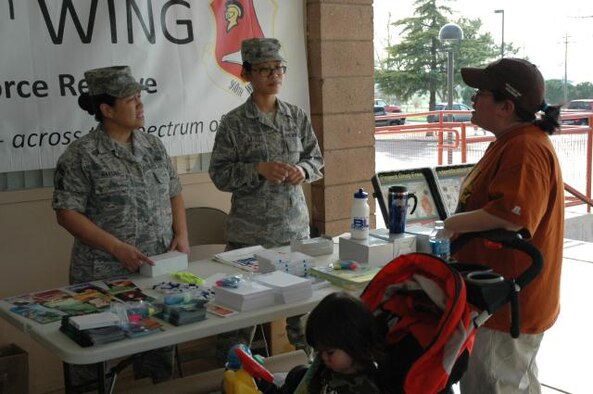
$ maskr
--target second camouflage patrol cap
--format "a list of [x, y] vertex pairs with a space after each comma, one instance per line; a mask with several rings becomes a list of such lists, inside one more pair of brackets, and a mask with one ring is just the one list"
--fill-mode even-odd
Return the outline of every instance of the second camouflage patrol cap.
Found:
[[118, 98], [130, 96], [145, 88], [137, 82], [131, 74], [131, 70], [129, 66], [112, 66], [110, 67], [99, 68], [86, 71], [84, 74], [88, 87], [90, 96], [94, 96], [102, 94], [107, 94]]
[[280, 55], [279, 52], [281, 46], [279, 41], [274, 38], [252, 38], [242, 41], [241, 50], [242, 60], [251, 64], [256, 64], [271, 61], [285, 61]]

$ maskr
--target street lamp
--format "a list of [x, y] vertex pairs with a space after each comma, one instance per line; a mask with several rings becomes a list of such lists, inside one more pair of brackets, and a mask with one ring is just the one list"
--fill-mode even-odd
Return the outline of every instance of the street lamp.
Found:
[[[439, 32], [439, 38], [442, 42], [450, 44], [447, 47], [447, 81], [448, 107], [449, 111], [453, 109], [453, 90], [454, 70], [454, 66], [453, 43], [457, 42], [463, 39], [463, 31], [456, 23], [448, 23], [441, 28]], [[452, 152], [449, 147], [448, 156], [448, 164], [452, 164]], [[447, 143], [452, 144], [452, 133], [448, 133]], [[447, 117], [448, 121], [452, 123], [453, 116], [450, 112]]]
[[501, 58], [505, 57], [504, 56], [504, 48], [505, 44], [504, 39], [504, 29], [505, 31], [504, 23], [505, 19], [504, 16], [505, 14], [504, 9], [497, 9], [499, 10], [495, 10], [494, 13], [500, 13], [502, 17], [502, 30], [501, 37], [502, 35], [501, 42]]

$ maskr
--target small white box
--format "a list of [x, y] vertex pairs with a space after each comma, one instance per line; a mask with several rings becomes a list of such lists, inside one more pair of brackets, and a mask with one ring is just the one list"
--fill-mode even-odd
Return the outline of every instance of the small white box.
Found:
[[370, 231], [370, 236], [388, 241], [393, 243], [393, 258], [397, 257], [403, 254], [411, 253], [416, 252], [417, 248], [417, 240], [415, 235], [411, 234], [404, 233], [400, 234], [395, 234], [389, 233], [389, 229], [374, 229]]
[[333, 239], [329, 236], [323, 235], [319, 237], [300, 240], [295, 240], [291, 241], [291, 251], [296, 252], [301, 252], [307, 255], [312, 256], [317, 256], [331, 254], [333, 253], [334, 244], [333, 243]]
[[310, 273], [311, 268], [315, 266], [315, 260], [312, 256], [299, 252], [292, 252], [290, 256], [291, 259], [290, 264], [290, 270], [286, 271], [287, 272], [297, 276], [304, 277], [308, 277]]
[[159, 255], [149, 257], [155, 264], [152, 266], [146, 263], [142, 264], [140, 267], [140, 274], [149, 277], [154, 277], [177, 271], [183, 271], [188, 269], [188, 255], [184, 253], [176, 251], [172, 251]]
[[416, 251], [426, 253], [432, 254], [432, 250], [429, 241], [430, 234], [432, 233], [433, 229], [432, 227], [418, 226], [411, 226], [406, 228], [405, 233], [415, 235], [416, 237]]
[[289, 253], [276, 251], [268, 249], [264, 249], [259, 251], [254, 254], [255, 257], [258, 261], [258, 272], [262, 273], [266, 273], [271, 272], [277, 270], [287, 271], [287, 268], [290, 264], [291, 257]]
[[362, 240], [353, 239], [348, 235], [339, 237], [339, 258], [342, 260], [353, 260], [362, 264], [366, 264], [370, 267], [377, 266], [382, 266], [393, 260], [393, 243], [380, 238], [372, 237]]

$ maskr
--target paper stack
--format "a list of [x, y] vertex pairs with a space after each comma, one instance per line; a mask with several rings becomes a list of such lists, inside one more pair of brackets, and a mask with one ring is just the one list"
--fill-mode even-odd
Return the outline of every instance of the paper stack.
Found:
[[213, 301], [217, 304], [223, 305], [235, 310], [242, 311], [248, 311], [273, 305], [274, 303], [274, 294], [273, 289], [253, 281], [243, 282], [236, 288], [217, 286], [214, 287], [215, 296]]
[[258, 272], [263, 273], [274, 272], [272, 271], [279, 270], [288, 272], [290, 268], [291, 262], [291, 257], [290, 253], [266, 249], [258, 251], [254, 255], [258, 262]]
[[109, 326], [118, 325], [121, 323], [120, 318], [115, 314], [111, 312], [103, 312], [99, 313], [94, 313], [85, 315], [73, 316], [69, 318], [70, 322], [76, 329], [80, 330], [84, 330], [105, 327]]
[[281, 271], [274, 271], [274, 272], [256, 276], [253, 280], [258, 282], [273, 289], [276, 302], [279, 303], [291, 303], [312, 297], [313, 293], [311, 280], [297, 276]]
[[258, 245], [249, 247], [231, 250], [214, 255], [214, 260], [226, 264], [230, 265], [245, 271], [255, 272], [258, 271], [258, 260], [255, 258], [254, 254], [264, 249], [262, 245]]

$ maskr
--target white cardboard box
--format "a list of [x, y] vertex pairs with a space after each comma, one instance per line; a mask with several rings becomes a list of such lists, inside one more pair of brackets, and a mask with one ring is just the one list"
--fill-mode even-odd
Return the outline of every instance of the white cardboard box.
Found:
[[405, 233], [417, 236], [416, 237], [416, 250], [419, 252], [428, 253], [432, 253], [431, 247], [429, 241], [430, 234], [432, 233], [433, 229], [432, 227], [428, 227], [417, 225], [419, 226], [410, 226], [406, 228]]
[[353, 260], [362, 264], [367, 264], [371, 267], [376, 266], [382, 266], [393, 260], [393, 243], [383, 239], [374, 237], [369, 237], [364, 240], [351, 239], [350, 235], [346, 235], [339, 238], [339, 258], [342, 260]]
[[155, 264], [152, 266], [146, 263], [141, 265], [140, 270], [141, 275], [149, 277], [154, 277], [177, 271], [183, 271], [188, 269], [188, 255], [177, 251], [173, 251], [158, 255], [149, 257]]
[[402, 234], [391, 234], [388, 229], [375, 229], [371, 230], [369, 235], [372, 237], [379, 238], [393, 243], [393, 258], [397, 257], [403, 254], [412, 253], [417, 251], [417, 240], [416, 235], [404, 233]]

